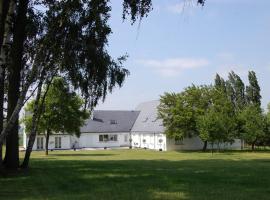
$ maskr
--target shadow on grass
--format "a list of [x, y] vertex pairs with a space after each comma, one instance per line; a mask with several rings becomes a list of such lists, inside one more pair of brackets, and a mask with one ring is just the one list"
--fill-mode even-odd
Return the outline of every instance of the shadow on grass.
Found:
[[111, 156], [120, 155], [118, 154], [98, 154], [88, 153], [82, 154], [78, 153], [70, 154], [65, 154], [67, 153], [63, 154], [51, 153], [48, 155], [53, 156], [65, 156], [78, 157], [82, 156], [85, 157], [83, 156], [88, 157], [103, 156]]
[[214, 154], [219, 153], [231, 155], [237, 153], [237, 154], [246, 153], [270, 153], [270, 150], [266, 149], [261, 149], [253, 150], [249, 149], [243, 150], [215, 150], [217, 149], [213, 150], [214, 151], [207, 149], [209, 150], [204, 151], [200, 150], [177, 150], [174, 152], [183, 153], [203, 153], [201, 154], [208, 153], [212, 153]]
[[240, 160], [209, 159], [201, 160], [181, 160], [177, 161], [161, 160], [55, 160], [35, 159], [31, 160], [32, 168], [26, 173], [20, 173], [15, 176], [7, 177], [0, 177], [0, 199], [77, 199], [89, 199], [98, 200], [107, 199], [112, 200], [131, 199], [141, 199], [145, 200], [156, 199], [174, 199], [196, 200], [237, 199], [241, 200], [254, 199], [269, 199], [270, 191], [270, 164], [268, 159]]

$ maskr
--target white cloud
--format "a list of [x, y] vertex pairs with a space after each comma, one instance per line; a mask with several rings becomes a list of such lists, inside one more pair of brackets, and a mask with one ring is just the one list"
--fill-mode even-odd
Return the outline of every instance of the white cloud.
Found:
[[173, 5], [169, 5], [167, 8], [167, 10], [173, 13], [179, 14], [183, 13], [185, 6], [186, 6], [184, 2], [180, 2], [182, 3], [178, 3]]
[[141, 65], [149, 67], [151, 68], [159, 73], [164, 76], [168, 77], [177, 76], [183, 72], [185, 70], [203, 67], [208, 65], [209, 64], [208, 60], [204, 59], [184, 58], [173, 58], [169, 59], [160, 60], [156, 59], [146, 59], [138, 60], [138, 63], [143, 64]]
[[167, 6], [167, 10], [172, 13], [177, 14], [181, 14], [185, 13], [186, 15], [186, 13], [190, 15], [192, 15], [194, 11], [194, 7], [195, 8], [197, 7], [197, 3], [196, 5], [195, 1], [185, 0], [183, 0], [175, 4], [171, 4]]
[[227, 52], [222, 52], [217, 54], [217, 58], [222, 61], [225, 61], [226, 62], [234, 60], [235, 56], [231, 53]]

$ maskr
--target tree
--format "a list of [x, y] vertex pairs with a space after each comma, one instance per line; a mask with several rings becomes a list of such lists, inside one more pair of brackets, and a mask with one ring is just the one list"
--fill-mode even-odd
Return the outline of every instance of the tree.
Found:
[[[197, 121], [198, 117], [204, 114], [206, 110], [210, 103], [210, 98], [209, 94], [210, 94], [211, 87], [205, 86], [198, 86], [193, 85], [190, 87], [186, 88], [182, 93], [176, 94], [165, 93], [165, 95], [161, 96], [160, 103], [158, 110], [158, 115], [163, 121], [165, 128], [165, 134], [172, 138], [177, 139], [182, 139], [188, 137], [198, 136], [199, 132], [197, 128]], [[204, 142], [204, 151], [207, 147], [207, 140], [203, 140]]]
[[249, 85], [246, 88], [246, 92], [247, 102], [250, 104], [258, 105], [259, 106], [261, 105], [261, 101], [260, 88], [256, 75], [257, 74], [253, 71], [249, 71], [248, 77], [249, 81]]
[[224, 91], [225, 82], [217, 75], [216, 82], [216, 86], [197, 86], [193, 85], [187, 88], [182, 92], [178, 94], [165, 93], [165, 95], [161, 96], [160, 103], [158, 110], [158, 115], [163, 121], [165, 128], [165, 134], [172, 138], [179, 138], [181, 139], [187, 137], [199, 136], [204, 143], [203, 150], [206, 150], [209, 141], [212, 145], [217, 142], [218, 146], [221, 143], [232, 143], [237, 134], [235, 132], [236, 126], [234, 108], [231, 102]]
[[[67, 82], [63, 78], [59, 77], [55, 77], [51, 85], [45, 98], [44, 105], [42, 105], [43, 108], [38, 125], [38, 129], [37, 130], [38, 134], [46, 134], [46, 146], [45, 144], [46, 155], [48, 155], [48, 146], [49, 136], [53, 133], [61, 133], [75, 134], [76, 136], [80, 136], [80, 128], [84, 123], [87, 118], [89, 118], [89, 113], [84, 109], [82, 109], [84, 102], [80, 97], [70, 90]], [[23, 121], [24, 125], [25, 123], [26, 132], [30, 132], [32, 123], [32, 115], [27, 115]], [[25, 111], [28, 113], [33, 113], [34, 109], [34, 105], [35, 101], [33, 100], [26, 105]], [[43, 93], [47, 90], [44, 88]]]
[[265, 119], [262, 112], [261, 108], [256, 105], [251, 104], [244, 108], [242, 111], [239, 115], [239, 120], [242, 122], [243, 126], [243, 130], [242, 137], [245, 141], [246, 143], [251, 145], [252, 146], [252, 150], [254, 150], [256, 142], [264, 137], [265, 132]]
[[235, 129], [236, 125], [235, 120], [235, 116], [233, 111], [233, 107], [232, 103], [228, 100], [227, 96], [223, 92], [223, 91], [219, 89], [213, 88], [211, 91], [211, 103], [206, 109], [203, 115], [198, 116], [197, 122], [197, 126], [200, 138], [204, 141], [209, 141], [212, 145], [216, 143], [219, 146], [220, 143], [233, 143], [235, 136]]
[[216, 74], [215, 81], [215, 88], [217, 89], [221, 89], [219, 90], [223, 91], [224, 94], [227, 93], [226, 87], [226, 83], [224, 79], [222, 77], [221, 78], [219, 74]]
[[245, 92], [245, 86], [243, 82], [240, 77], [235, 73], [232, 70], [229, 74], [228, 78], [228, 82], [231, 86], [233, 94], [233, 101], [235, 108], [236, 111], [240, 110], [244, 107], [246, 103]]

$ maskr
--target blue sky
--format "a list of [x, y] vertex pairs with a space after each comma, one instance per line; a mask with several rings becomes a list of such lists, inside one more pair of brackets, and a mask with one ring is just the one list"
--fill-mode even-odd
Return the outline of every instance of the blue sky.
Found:
[[165, 92], [179, 92], [193, 83], [198, 85], [213, 83], [216, 72], [226, 78], [229, 71], [233, 70], [240, 75], [243, 81], [247, 84], [247, 75], [249, 70], [254, 70], [257, 74], [261, 89], [263, 107], [265, 108], [270, 99], [270, 5], [270, 0], [208, 0], [203, 8], [187, 0], [153, 0], [153, 10], [148, 17], [143, 19], [140, 24], [136, 23], [132, 26], [128, 21], [122, 22], [122, 0], [111, 0], [112, 14], [110, 22], [113, 33], [110, 37], [108, 49], [112, 57], [117, 57], [126, 53], [130, 56], [124, 66], [131, 72], [122, 88], [114, 90], [112, 94], [108, 95], [104, 103], [100, 103], [96, 109], [118, 109], [122, 110], [133, 109], [141, 102], [158, 99]]

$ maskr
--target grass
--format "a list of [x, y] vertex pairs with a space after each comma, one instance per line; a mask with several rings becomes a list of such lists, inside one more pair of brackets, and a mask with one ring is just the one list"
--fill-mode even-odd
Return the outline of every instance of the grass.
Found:
[[140, 199], [144, 200], [153, 199], [169, 199], [173, 200], [178, 199], [191, 200], [189, 199], [202, 200], [223, 200], [228, 199], [239, 200], [258, 199], [262, 200], [270, 198], [270, 152], [234, 152], [216, 153], [186, 152], [158, 152], [147, 150], [104, 150], [102, 151], [58, 151], [50, 152], [50, 155], [46, 157], [43, 152], [34, 152], [31, 161], [31, 169], [13, 174], [0, 175], [0, 199], [52, 199], [71, 200], [84, 199], [103, 200]]

